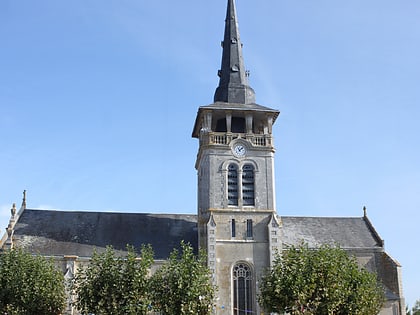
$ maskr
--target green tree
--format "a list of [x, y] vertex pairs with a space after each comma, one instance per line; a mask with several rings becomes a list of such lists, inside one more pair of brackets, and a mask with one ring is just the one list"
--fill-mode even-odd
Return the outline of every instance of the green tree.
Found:
[[201, 251], [198, 256], [194, 255], [192, 247], [182, 241], [181, 246], [182, 253], [175, 249], [171, 253], [168, 262], [157, 270], [151, 279], [151, 293], [153, 297], [153, 306], [156, 311], [160, 311], [164, 315], [185, 315], [189, 314], [200, 315], [206, 315], [211, 314], [214, 305], [215, 289], [212, 284], [210, 272], [206, 265], [206, 260], [205, 253]]
[[66, 298], [65, 293], [64, 277], [61, 271], [57, 270], [52, 261], [48, 260], [41, 256], [34, 256], [20, 249], [13, 249], [5, 251], [0, 254], [0, 313], [12, 315], [53, 315], [60, 314], [64, 310]]
[[282, 256], [277, 255], [272, 269], [265, 274], [260, 282], [260, 292], [259, 301], [267, 311], [280, 313], [285, 312], [295, 315], [377, 315], [384, 303], [384, 292], [375, 275], [359, 267], [355, 258], [351, 257], [342, 249], [326, 245], [314, 250], [303, 244], [297, 247], [293, 246], [283, 252]]
[[405, 308], [406, 314], [407, 315], [411, 315], [411, 311], [409, 309], [408, 305], [406, 305], [406, 310]]
[[137, 257], [134, 248], [129, 246], [127, 248], [128, 253], [126, 257], [122, 257], [117, 255], [112, 247], [107, 247], [106, 251], [102, 253], [95, 252], [89, 265], [76, 275], [73, 287], [76, 298], [76, 307], [83, 313], [91, 313], [105, 315], [137, 315], [146, 314], [150, 306], [150, 301], [148, 297], [148, 274], [153, 261], [153, 251], [150, 245], [141, 247], [141, 256]]
[[420, 300], [418, 300], [414, 303], [416, 304], [413, 306], [411, 311], [412, 315], [420, 315]]

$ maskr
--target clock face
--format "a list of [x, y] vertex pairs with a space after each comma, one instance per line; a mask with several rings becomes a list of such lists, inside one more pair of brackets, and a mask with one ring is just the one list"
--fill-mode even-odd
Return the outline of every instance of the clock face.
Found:
[[240, 144], [239, 144], [234, 147], [234, 151], [235, 155], [240, 156], [240, 157], [245, 155], [246, 151], [246, 149], [244, 145]]

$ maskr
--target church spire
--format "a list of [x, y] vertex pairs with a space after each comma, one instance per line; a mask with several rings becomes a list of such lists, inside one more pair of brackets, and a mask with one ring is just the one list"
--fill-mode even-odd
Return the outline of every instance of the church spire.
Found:
[[223, 51], [221, 69], [219, 72], [220, 81], [215, 93], [214, 102], [222, 102], [246, 104], [251, 104], [255, 103], [255, 91], [248, 85], [247, 74], [244, 66], [244, 62], [242, 54], [242, 45], [240, 38], [236, 12], [235, 0], [228, 0], [227, 13], [226, 15], [224, 39], [222, 43]]

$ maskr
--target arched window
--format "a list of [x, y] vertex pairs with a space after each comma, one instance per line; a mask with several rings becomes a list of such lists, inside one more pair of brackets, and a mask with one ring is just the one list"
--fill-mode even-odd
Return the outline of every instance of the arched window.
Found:
[[248, 315], [253, 313], [253, 296], [252, 292], [253, 282], [252, 271], [249, 265], [243, 263], [239, 263], [233, 267], [233, 295], [234, 299], [233, 312], [234, 315]]
[[236, 165], [234, 164], [230, 164], [228, 168], [228, 205], [238, 206], [238, 170]]
[[242, 173], [242, 187], [243, 205], [246, 206], [251, 206], [255, 205], [255, 200], [254, 179], [254, 166], [249, 164], [243, 166]]

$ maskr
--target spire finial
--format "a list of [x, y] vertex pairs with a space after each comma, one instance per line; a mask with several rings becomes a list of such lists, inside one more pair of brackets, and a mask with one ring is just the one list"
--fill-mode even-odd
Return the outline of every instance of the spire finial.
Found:
[[12, 217], [15, 217], [16, 213], [16, 205], [14, 202], [11, 209], [11, 213]]
[[24, 209], [26, 209], [26, 190], [23, 191], [22, 207]]
[[240, 40], [239, 30], [236, 11], [235, 0], [228, 0], [227, 11], [225, 25], [224, 41], [222, 43], [223, 48], [221, 69], [218, 73], [220, 77], [219, 85], [215, 93], [214, 102], [222, 102], [246, 104], [250, 104], [255, 103], [255, 92], [248, 84], [247, 78], [248, 76], [244, 64], [242, 53], [242, 44]]
[[365, 205], [363, 208], [364, 213], [364, 217], [367, 217], [367, 209]]

